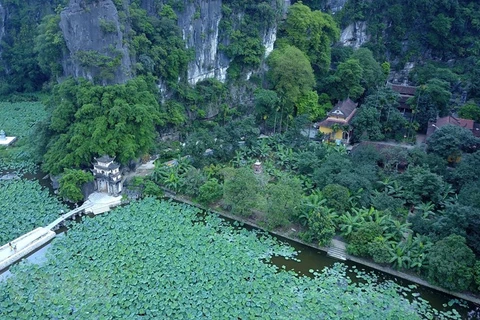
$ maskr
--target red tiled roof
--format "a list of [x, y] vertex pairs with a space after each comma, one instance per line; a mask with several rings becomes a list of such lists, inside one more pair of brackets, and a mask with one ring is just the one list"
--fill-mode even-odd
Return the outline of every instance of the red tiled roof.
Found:
[[392, 90], [397, 92], [401, 95], [405, 95], [414, 96], [416, 92], [416, 87], [412, 86], [403, 85], [389, 84]]
[[434, 133], [436, 128], [440, 128], [449, 124], [458, 126], [463, 127], [471, 131], [475, 136], [480, 137], [480, 124], [475, 123], [473, 120], [467, 119], [458, 118], [451, 116], [446, 116], [448, 117], [439, 118], [435, 123], [429, 122], [427, 130], [426, 137], [428, 137]]
[[435, 124], [439, 128], [448, 124], [451, 124], [463, 127], [470, 130], [473, 130], [474, 126], [474, 121], [468, 119], [456, 118], [452, 116], [446, 116], [448, 117], [438, 118]]

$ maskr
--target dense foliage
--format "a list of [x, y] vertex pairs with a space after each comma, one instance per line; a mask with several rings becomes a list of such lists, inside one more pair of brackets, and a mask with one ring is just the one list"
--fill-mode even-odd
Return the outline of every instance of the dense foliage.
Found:
[[0, 180], [0, 244], [2, 245], [36, 228], [44, 226], [51, 222], [57, 217], [64, 207], [59, 201], [51, 197], [48, 190], [43, 189], [37, 181], [19, 180], [14, 179], [12, 180]]
[[[226, 84], [211, 78], [190, 86], [186, 80], [186, 69], [194, 55], [193, 48], [187, 50], [177, 22], [186, 5], [183, 1], [153, 1], [147, 10], [144, 1], [116, 1], [122, 30], [132, 58], [136, 77], [126, 84], [101, 87], [82, 79], [64, 79], [60, 85], [54, 85], [48, 111], [40, 105], [0, 105], [0, 128], [19, 136], [32, 134], [35, 123], [35, 139], [29, 138], [28, 148], [0, 149], [0, 169], [5, 169], [12, 160], [43, 157], [43, 169], [54, 174], [66, 172], [61, 195], [80, 200], [79, 183], [88, 179], [77, 170], [89, 167], [93, 156], [109, 154], [125, 165], [140, 156], [160, 152], [163, 160], [177, 159], [168, 166], [158, 165], [153, 176], [131, 184], [147, 195], [161, 196], [161, 187], [181, 193], [205, 205], [221, 206], [244, 219], [251, 219], [268, 229], [299, 230], [296, 234], [304, 240], [327, 245], [334, 235], [341, 235], [348, 243], [348, 252], [405, 270], [411, 270], [451, 290], [478, 290], [480, 242], [478, 217], [480, 208], [479, 194], [480, 142], [469, 130], [447, 125], [430, 136], [427, 150], [387, 144], [362, 143], [348, 155], [344, 147], [311, 142], [304, 136], [311, 133], [311, 122], [322, 120], [335, 103], [350, 97], [361, 105], [351, 124], [354, 142], [390, 139], [413, 142], [417, 131], [424, 132], [437, 117], [458, 113], [462, 117], [480, 120], [480, 62], [476, 34], [480, 29], [478, 4], [471, 0], [449, 1], [417, 0], [401, 3], [391, 0], [371, 1], [351, 0], [333, 17], [319, 10], [327, 1], [296, 2], [284, 13], [279, 2], [223, 0], [218, 47], [230, 60]], [[60, 14], [41, 10], [31, 24], [24, 23], [34, 7], [7, 0], [6, 5], [13, 7], [2, 48], [3, 72], [0, 94], [37, 90], [47, 81], [61, 79], [60, 56], [65, 49], [58, 23]], [[408, 61], [417, 63], [407, 79], [417, 86], [415, 95], [399, 110], [399, 95], [384, 85], [390, 72], [390, 61], [397, 72]], [[335, 46], [341, 27], [354, 21], [366, 21], [370, 41], [358, 49]], [[276, 47], [267, 58], [261, 41], [276, 24], [278, 28]], [[457, 258], [446, 266], [438, 263], [447, 259], [442, 252], [453, 252], [455, 246], [462, 249]], [[156, 138], [159, 133], [182, 140], [169, 144]], [[84, 63], [99, 57], [93, 50], [82, 54]], [[195, 1], [194, 22], [206, 14]], [[253, 174], [252, 166], [258, 159], [262, 164], [262, 173]], [[113, 27], [104, 21], [101, 25], [103, 32], [112, 32]], [[280, 135], [258, 140], [259, 133]], [[334, 130], [348, 131], [350, 127], [337, 125]]]
[[[62, 47], [63, 37], [59, 39], [55, 39], [58, 28], [54, 21], [49, 19], [41, 20], [45, 15], [52, 14], [54, 8], [59, 8], [67, 2], [63, 0], [39, 1], [30, 1], [26, 2], [9, 0], [2, 3], [8, 12], [8, 23], [5, 23], [4, 35], [2, 38], [2, 49], [0, 91], [0, 95], [8, 95], [17, 92], [30, 92], [40, 90], [45, 82], [49, 80], [50, 76], [55, 76], [49, 72], [58, 72], [53, 65], [58, 62], [59, 57], [57, 49]], [[45, 33], [38, 41], [45, 41], [38, 46], [35, 46], [35, 40], [38, 35], [38, 29]], [[52, 53], [49, 62], [45, 61], [45, 57]], [[42, 52], [39, 58], [37, 53]]]
[[125, 19], [124, 23], [130, 25], [129, 34], [126, 35], [129, 40], [131, 54], [137, 57], [136, 71], [139, 75], [144, 74], [151, 74], [167, 82], [173, 86], [178, 82], [179, 77], [185, 78], [186, 66], [193, 56], [192, 50], [186, 50], [179, 27], [176, 25], [177, 17], [171, 6], [167, 4], [163, 5], [159, 3], [155, 3], [157, 15], [149, 15], [146, 10], [140, 6], [140, 1], [133, 1], [128, 8], [124, 8], [124, 4], [118, 4], [121, 14]]
[[118, 161], [125, 164], [129, 161], [146, 153], [152, 148], [156, 134], [156, 126], [162, 123], [159, 104], [154, 94], [155, 88], [151, 78], [138, 77], [124, 85], [108, 86], [109, 87], [96, 86], [85, 80], [76, 81], [72, 79], [66, 81], [56, 87], [51, 104], [54, 108], [49, 125], [50, 135], [47, 152], [44, 157], [43, 167], [45, 171], [56, 174], [62, 172], [64, 168], [89, 166], [94, 156], [105, 155], [116, 156]]
[[[388, 52], [398, 57], [404, 55], [407, 59], [413, 55], [418, 55], [422, 53], [430, 53], [435, 56], [445, 59], [459, 57], [478, 56], [480, 43], [475, 35], [480, 31], [479, 16], [480, 8], [478, 2], [472, 0], [450, 1], [416, 1], [400, 2], [393, 0], [370, 1], [354, 0], [348, 0], [338, 19], [344, 25], [354, 21], [367, 21], [368, 31], [371, 35], [372, 41], [370, 47], [379, 53], [384, 54]], [[402, 43], [403, 39], [408, 39], [406, 48]]]
[[[473, 178], [478, 168], [479, 152], [461, 153], [461, 162], [457, 167], [446, 170], [447, 159], [432, 150], [424, 150], [363, 143], [355, 148], [351, 154], [347, 154], [345, 148], [318, 143], [295, 137], [294, 128], [286, 134], [250, 141], [251, 145], [239, 148], [229, 164], [214, 155], [221, 152], [221, 145], [205, 145], [197, 150], [189, 148], [188, 153], [193, 162], [196, 168], [186, 168], [183, 160], [172, 167], [158, 165], [154, 181], [165, 187], [198, 200], [203, 199], [205, 190], [215, 190], [217, 196], [211, 201], [215, 205], [219, 205], [244, 219], [251, 219], [267, 229], [288, 230], [300, 228], [299, 232], [294, 234], [306, 241], [327, 245], [335, 234], [343, 236], [348, 244], [347, 250], [352, 254], [372, 258], [375, 262], [389, 264], [397, 269], [411, 270], [453, 290], [476, 290], [473, 265], [470, 260], [468, 267], [450, 265], [451, 274], [462, 273], [466, 279], [456, 283], [448, 282], [445, 276], [434, 278], [438, 265], [428, 262], [438, 258], [435, 249], [440, 240], [454, 234], [465, 238], [464, 245], [474, 256], [480, 252], [480, 237], [476, 220], [480, 215], [478, 201], [474, 199], [479, 187]], [[257, 160], [261, 161], [262, 173], [254, 174], [252, 168]], [[208, 179], [214, 179], [210, 188], [202, 187]], [[204, 149], [213, 147], [213, 155], [204, 154]]]
[[93, 181], [94, 177], [90, 172], [85, 172], [81, 170], [71, 169], [65, 169], [59, 181], [60, 185], [59, 190], [59, 195], [64, 198], [74, 202], [78, 202], [84, 198], [81, 188], [83, 184]]
[[15, 319], [19, 317], [60, 317], [65, 319], [91, 317], [121, 318], [132, 317], [181, 319], [222, 318], [238, 317], [243, 318], [260, 317], [265, 319], [321, 317], [327, 319], [346, 317], [376, 319], [420, 319], [421, 314], [431, 318], [435, 312], [419, 300], [411, 303], [398, 292], [402, 289], [393, 283], [376, 284], [373, 278], [364, 283], [354, 284], [345, 276], [345, 269], [337, 267], [314, 273], [314, 277], [297, 276], [293, 271], [279, 271], [276, 267], [265, 262], [274, 255], [294, 257], [293, 249], [279, 243], [267, 235], [225, 225], [218, 217], [209, 214], [199, 219], [194, 208], [169, 202], [162, 202], [149, 198], [116, 210], [106, 215], [88, 219], [74, 226], [67, 236], [55, 239], [44, 265], [21, 265], [12, 269], [14, 276], [1, 283], [1, 315], [3, 319]]

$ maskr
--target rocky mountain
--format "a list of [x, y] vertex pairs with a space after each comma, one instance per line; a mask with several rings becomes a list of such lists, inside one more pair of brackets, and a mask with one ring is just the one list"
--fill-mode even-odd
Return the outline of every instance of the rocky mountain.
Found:
[[[194, 53], [188, 63], [186, 74], [178, 75], [178, 82], [182, 78], [191, 84], [213, 77], [222, 82], [226, 80], [228, 69], [234, 57], [232, 53], [228, 54], [226, 49], [231, 43], [232, 34], [244, 27], [245, 22], [242, 18], [250, 15], [251, 8], [247, 4], [243, 6], [228, 0], [179, 0], [175, 1], [131, 0], [71, 0], [67, 2], [60, 0], [43, 1], [31, 0], [18, 6], [7, 0], [0, 0], [0, 41], [6, 36], [0, 50], [4, 66], [3, 70], [4, 76], [13, 75], [16, 63], [19, 50], [33, 60], [38, 53], [35, 49], [39, 25], [44, 24], [55, 32], [55, 39], [48, 38], [48, 33], [42, 40], [52, 41], [51, 47], [57, 46], [56, 52], [62, 52], [61, 57], [50, 56], [52, 60], [57, 59], [62, 69], [57, 77], [83, 77], [101, 84], [123, 83], [139, 72], [138, 64], [143, 60], [153, 59], [152, 55], [143, 54], [136, 44], [135, 36], [142, 32], [147, 35], [146, 44], [153, 45], [153, 36], [149, 37], [148, 30], [135, 30], [135, 20], [162, 19], [161, 10], [168, 7], [173, 8], [176, 22], [186, 49]], [[277, 32], [277, 23], [264, 23], [260, 21], [258, 25], [258, 36], [266, 55], [272, 51]], [[268, 0], [263, 3], [273, 12], [283, 12], [290, 4], [290, 0]], [[49, 71], [36, 69], [39, 74], [32, 81], [40, 81], [52, 76]], [[20, 32], [29, 20], [31, 29], [21, 39]], [[59, 16], [60, 20], [58, 24], [45, 22], [45, 16], [53, 21], [52, 16]], [[144, 11], [146, 15], [140, 18], [134, 16], [132, 9]], [[231, 11], [227, 17], [223, 11], [227, 9]], [[164, 84], [164, 80], [160, 74], [160, 82]], [[64, 41], [63, 47], [59, 46]]]
[[[123, 83], [132, 77], [131, 59], [121, 27], [117, 10], [112, 0], [102, 0], [94, 2], [82, 0], [71, 0], [69, 5], [60, 13], [61, 18], [60, 25], [68, 51], [63, 60], [64, 76], [84, 77], [90, 80], [99, 79], [102, 84], [115, 83]], [[104, 66], [111, 63], [110, 73], [108, 74]]]

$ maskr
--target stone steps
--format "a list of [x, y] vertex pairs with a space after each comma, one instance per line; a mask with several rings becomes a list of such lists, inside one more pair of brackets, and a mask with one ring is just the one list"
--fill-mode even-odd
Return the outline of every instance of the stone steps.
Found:
[[333, 246], [334, 247], [330, 247], [327, 252], [327, 255], [337, 259], [345, 261], [346, 259], [346, 253], [343, 249]]

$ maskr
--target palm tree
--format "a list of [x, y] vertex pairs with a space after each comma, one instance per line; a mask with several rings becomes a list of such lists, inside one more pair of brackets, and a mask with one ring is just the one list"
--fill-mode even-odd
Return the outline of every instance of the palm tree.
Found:
[[393, 180], [392, 181], [390, 177], [388, 177], [383, 180], [379, 181], [376, 182], [380, 185], [380, 189], [384, 191], [388, 195], [394, 197], [402, 197], [403, 195], [403, 187], [399, 185], [397, 180]]
[[260, 158], [258, 159], [264, 160], [269, 156], [272, 150], [268, 143], [265, 139], [263, 139], [256, 149], [256, 157]]
[[314, 211], [320, 207], [320, 206], [324, 205], [327, 200], [323, 195], [321, 191], [315, 190], [309, 196], [305, 196], [303, 199], [303, 205], [310, 213], [310, 211]]
[[313, 189], [313, 183], [312, 178], [309, 177], [305, 175], [300, 175], [298, 176], [302, 183], [302, 190], [306, 193]]
[[432, 241], [428, 237], [424, 236], [417, 235], [411, 241], [411, 245], [410, 249], [412, 262], [410, 267], [415, 268], [419, 271], [421, 269], [426, 267], [427, 262], [426, 257], [428, 252], [433, 245]]
[[181, 175], [185, 173], [191, 169], [194, 168], [191, 163], [190, 159], [187, 157], [183, 157], [177, 160], [177, 164], [178, 165], [174, 166], [178, 168], [178, 173]]
[[294, 154], [292, 149], [291, 148], [287, 148], [282, 145], [278, 145], [276, 153], [277, 158], [277, 162], [279, 166], [284, 168], [287, 169], [293, 160], [294, 158]]
[[333, 135], [334, 139], [335, 138], [336, 132], [337, 132], [341, 130], [341, 125], [338, 123], [334, 123], [331, 128]]
[[348, 200], [350, 207], [356, 207], [359, 203], [360, 198], [361, 200], [361, 195], [363, 191], [363, 188], [359, 188], [355, 193], [351, 194]]
[[444, 208], [447, 204], [451, 204], [456, 202], [457, 196], [455, 193], [455, 192], [450, 184], [446, 184], [444, 187], [444, 191], [443, 189], [442, 192], [440, 201], [440, 205]]

